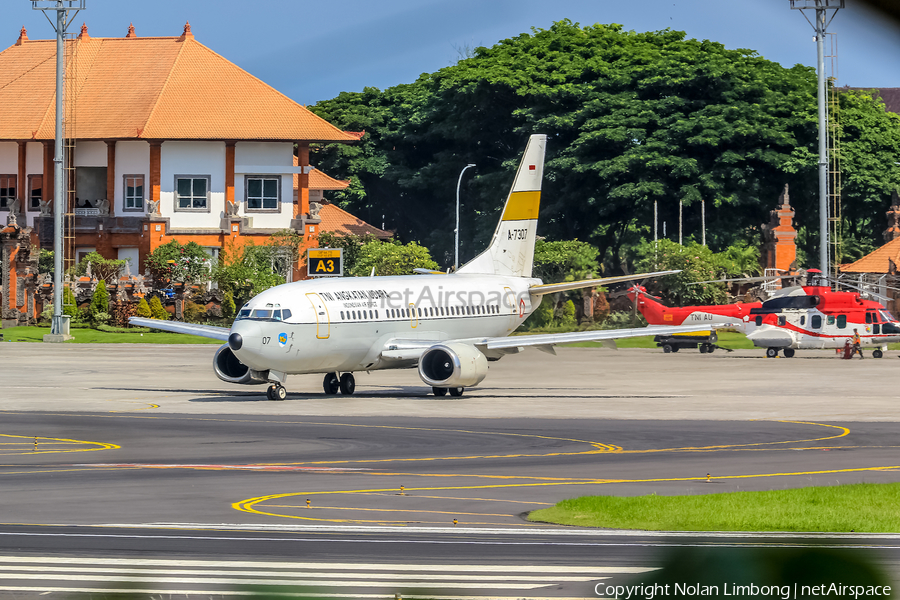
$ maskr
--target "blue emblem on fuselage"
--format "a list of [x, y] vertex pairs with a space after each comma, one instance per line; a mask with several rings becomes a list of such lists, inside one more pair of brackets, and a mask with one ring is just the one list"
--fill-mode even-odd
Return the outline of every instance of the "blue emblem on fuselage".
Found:
[[279, 345], [283, 347], [287, 344], [287, 334], [285, 333], [280, 333], [278, 336], [278, 341]]

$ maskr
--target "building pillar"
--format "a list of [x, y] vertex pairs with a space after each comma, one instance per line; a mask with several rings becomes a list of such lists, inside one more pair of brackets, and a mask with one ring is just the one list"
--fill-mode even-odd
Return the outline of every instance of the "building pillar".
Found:
[[235, 182], [235, 141], [226, 141], [225, 166], [225, 182], [226, 204], [226, 215], [236, 214], [235, 197], [235, 192], [234, 188]]
[[161, 195], [161, 148], [162, 142], [158, 141], [150, 141], [150, 189], [151, 215], [160, 215], [159, 203]]
[[[298, 177], [298, 195], [297, 202], [294, 206], [294, 218], [305, 218], [309, 213], [309, 176], [308, 172], [301, 172]], [[298, 167], [309, 167], [309, 147], [308, 143], [302, 142], [298, 142]]]
[[[26, 215], [28, 208], [26, 166], [26, 141], [18, 141], [18, 164], [17, 187], [17, 198], [20, 203], [21, 215]], [[24, 221], [21, 226], [27, 226]]]
[[109, 203], [109, 216], [115, 215], [115, 193], [116, 171], [115, 165], [116, 149], [116, 140], [106, 142], [107, 148], [107, 173], [106, 198]]
[[42, 201], [47, 202], [53, 201], [54, 196], [54, 172], [55, 141], [43, 141], [43, 178]]

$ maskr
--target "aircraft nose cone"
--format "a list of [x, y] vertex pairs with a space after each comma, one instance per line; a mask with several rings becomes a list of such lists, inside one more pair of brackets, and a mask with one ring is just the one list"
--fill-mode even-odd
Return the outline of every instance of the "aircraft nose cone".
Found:
[[228, 338], [228, 344], [232, 351], [236, 351], [240, 350], [243, 344], [243, 339], [241, 334], [235, 332], [230, 334]]

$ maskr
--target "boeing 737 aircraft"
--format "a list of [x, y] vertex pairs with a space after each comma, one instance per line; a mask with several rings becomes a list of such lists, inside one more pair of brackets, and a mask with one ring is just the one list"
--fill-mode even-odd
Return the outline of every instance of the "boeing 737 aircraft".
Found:
[[216, 375], [225, 382], [244, 384], [269, 384], [267, 395], [271, 400], [283, 400], [286, 395], [284, 384], [289, 374], [323, 373], [325, 394], [352, 394], [356, 388], [353, 372], [418, 367], [419, 377], [439, 396], [461, 396], [464, 388], [477, 385], [487, 376], [488, 363], [531, 346], [554, 355], [554, 344], [710, 330], [710, 326], [656, 326], [644, 328], [508, 337], [538, 306], [546, 294], [638, 279], [677, 271], [549, 284], [531, 277], [546, 139], [545, 135], [531, 135], [491, 243], [484, 252], [452, 274], [434, 273], [405, 276], [328, 278], [287, 283], [262, 292], [240, 309], [231, 329], [139, 318], [129, 320], [136, 325], [228, 341], [216, 352], [213, 363]]

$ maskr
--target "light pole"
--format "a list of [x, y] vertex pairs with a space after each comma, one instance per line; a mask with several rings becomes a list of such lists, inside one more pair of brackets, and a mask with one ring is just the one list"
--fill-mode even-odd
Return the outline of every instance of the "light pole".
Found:
[[460, 218], [459, 214], [460, 204], [460, 188], [463, 175], [467, 169], [477, 166], [471, 163], [462, 169], [459, 176], [456, 195], [456, 217], [455, 240], [455, 252], [454, 271], [458, 270], [459, 264], [459, 230]]
[[32, 9], [44, 11], [49, 21], [48, 12], [56, 12], [56, 21], [54, 28], [57, 35], [56, 44], [56, 103], [53, 212], [54, 217], [54, 266], [53, 311], [51, 327], [51, 334], [43, 336], [45, 342], [62, 342], [69, 338], [68, 318], [63, 315], [63, 270], [64, 248], [62, 243], [65, 194], [64, 174], [63, 122], [65, 71], [65, 37], [67, 28], [79, 11], [84, 9], [86, 0], [32, 0]]

